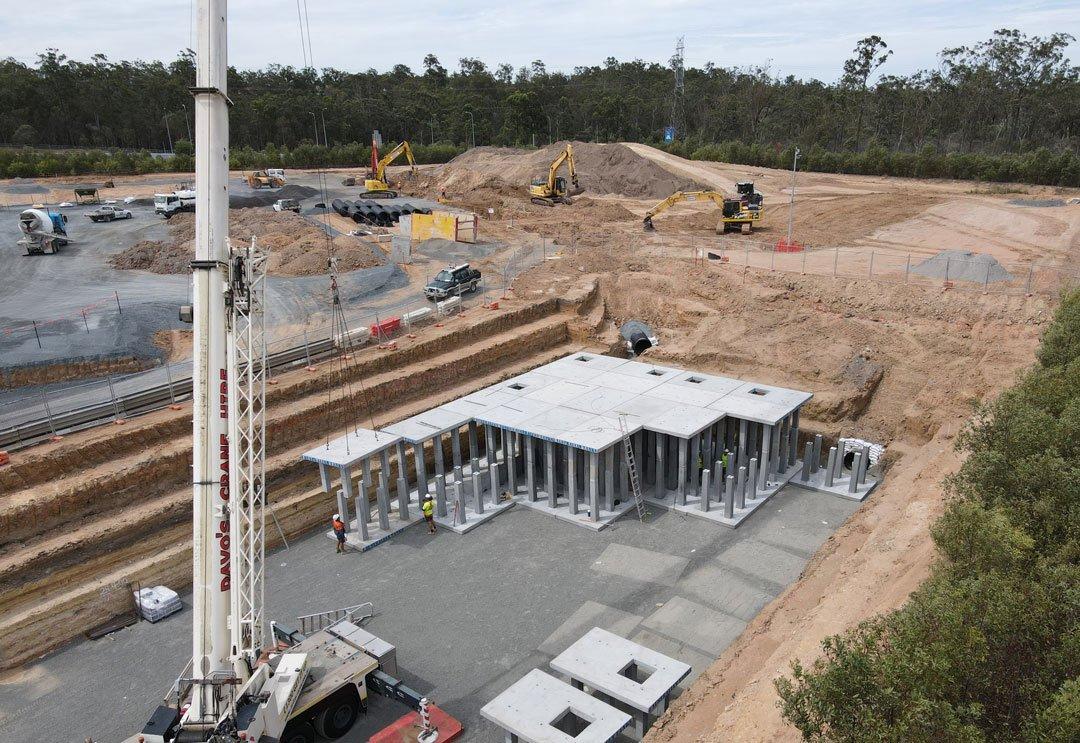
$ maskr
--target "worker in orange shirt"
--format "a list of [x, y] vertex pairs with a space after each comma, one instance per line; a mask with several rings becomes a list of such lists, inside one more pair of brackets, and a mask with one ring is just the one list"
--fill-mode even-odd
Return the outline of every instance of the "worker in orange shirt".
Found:
[[332, 521], [332, 526], [337, 542], [337, 547], [336, 552], [341, 553], [345, 552], [346, 536], [346, 525], [341, 519], [339, 513], [334, 513]]

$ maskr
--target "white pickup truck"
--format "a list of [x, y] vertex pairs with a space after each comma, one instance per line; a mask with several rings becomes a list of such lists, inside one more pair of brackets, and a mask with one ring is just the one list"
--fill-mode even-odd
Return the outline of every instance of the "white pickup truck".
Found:
[[132, 219], [132, 212], [126, 209], [109, 205], [103, 205], [85, 214], [92, 222], [110, 222], [119, 219]]

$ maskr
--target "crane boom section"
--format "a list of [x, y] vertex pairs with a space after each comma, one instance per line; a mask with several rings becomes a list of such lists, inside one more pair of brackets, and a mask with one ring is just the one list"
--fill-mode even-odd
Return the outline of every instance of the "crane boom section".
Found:
[[677, 191], [661, 201], [649, 210], [645, 216], [645, 221], [650, 221], [654, 217], [666, 210], [672, 206], [685, 200], [695, 201], [696, 200], [709, 200], [722, 208], [725, 199], [724, 195], [714, 191], [709, 190], [705, 191]]

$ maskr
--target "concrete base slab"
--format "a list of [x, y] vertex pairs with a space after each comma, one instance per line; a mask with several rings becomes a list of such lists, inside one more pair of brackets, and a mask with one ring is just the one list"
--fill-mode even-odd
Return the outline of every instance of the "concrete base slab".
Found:
[[757, 497], [753, 499], [746, 498], [744, 508], [734, 508], [732, 518], [725, 518], [723, 501], [712, 500], [708, 511], [701, 510], [701, 497], [687, 493], [684, 505], [676, 505], [676, 491], [667, 491], [659, 498], [653, 489], [645, 492], [645, 500], [651, 504], [710, 521], [731, 528], [737, 527], [788, 483], [795, 483], [801, 468], [801, 460], [790, 467], [775, 480], [770, 480], [767, 488], [758, 491]]
[[713, 610], [677, 595], [641, 622], [644, 627], [711, 654], [717, 657], [741, 632], [747, 623], [734, 617]]
[[689, 561], [685, 558], [615, 543], [608, 546], [591, 566], [594, 570], [630, 579], [671, 586], [677, 582]]
[[515, 501], [507, 500], [495, 505], [485, 502], [483, 514], [478, 514], [467, 506], [465, 510], [465, 522], [460, 524], [455, 523], [454, 514], [455, 509], [452, 504], [448, 505], [448, 517], [435, 517], [435, 522], [439, 527], [448, 529], [458, 534], [464, 534], [504, 512], [515, 505]]
[[526, 497], [519, 493], [516, 500], [522, 506], [595, 531], [600, 531], [634, 508], [634, 503], [632, 499], [616, 504], [614, 512], [601, 508], [598, 521], [592, 520], [588, 504], [579, 504], [579, 512], [575, 515], [571, 513], [564, 497], [555, 508], [549, 506], [546, 491], [537, 490], [537, 501], [529, 501]]
[[[398, 517], [398, 512], [396, 508], [390, 510], [389, 519], [390, 528], [386, 530], [381, 529], [375, 513], [375, 520], [368, 524], [368, 540], [362, 540], [359, 526], [356, 519], [352, 519], [349, 523], [349, 530], [346, 536], [346, 545], [352, 549], [364, 552], [388, 540], [405, 529], [424, 520], [418, 509], [410, 508], [408, 520], [403, 520]], [[333, 530], [328, 530], [325, 535], [336, 542], [336, 537]]]
[[672, 697], [677, 696], [678, 690], [687, 687], [716, 660], [716, 656], [705, 653], [687, 644], [665, 637], [650, 630], [642, 629], [630, 638], [634, 642], [681, 661], [691, 666], [691, 673], [676, 687], [676, 692]]
[[764, 588], [740, 577], [732, 569], [710, 562], [695, 569], [679, 581], [676, 585], [676, 591], [717, 610], [748, 622], [766, 605], [774, 598], [775, 594]]
[[595, 601], [589, 600], [584, 603], [538, 646], [537, 650], [554, 656], [563, 651], [594, 627], [600, 627], [620, 636], [627, 637], [638, 625], [643, 620], [641, 616], [628, 613]]
[[734, 568], [748, 575], [782, 586], [788, 585], [799, 577], [806, 563], [806, 559], [769, 544], [751, 538], [736, 543], [724, 551], [717, 557], [717, 561], [722, 565]]
[[856, 501], [863, 501], [877, 486], [879, 479], [867, 474], [864, 482], [857, 486], [855, 493], [849, 492], [850, 480], [850, 472], [839, 478], [835, 478], [832, 486], [825, 486], [825, 469], [820, 467], [817, 472], [809, 475], [807, 481], [802, 481], [799, 475], [790, 480], [791, 484], [807, 489], [830, 494]]

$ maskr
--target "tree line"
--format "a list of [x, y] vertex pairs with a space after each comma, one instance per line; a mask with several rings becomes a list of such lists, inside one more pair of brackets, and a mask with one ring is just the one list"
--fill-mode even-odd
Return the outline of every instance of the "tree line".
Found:
[[1068, 743], [1080, 735], [1080, 290], [1066, 296], [1041, 342], [1036, 365], [994, 402], [982, 408], [957, 441], [967, 459], [949, 483], [950, 503], [931, 529], [940, 557], [929, 578], [900, 609], [823, 641], [824, 656], [808, 667], [795, 662], [791, 676], [776, 681], [784, 717], [810, 741], [1021, 741], [1033, 743]]
[[[879, 35], [860, 40], [832, 83], [777, 76], [764, 65], [725, 68], [709, 64], [685, 70], [685, 95], [675, 100], [671, 66], [609, 58], [601, 65], [576, 67], [570, 72], [549, 71], [540, 59], [521, 69], [464, 57], [449, 71], [434, 54], [426, 55], [418, 72], [399, 64], [390, 70], [354, 72], [273, 65], [261, 70], [229, 70], [232, 147], [291, 158], [296, 165], [309, 164], [293, 153], [304, 145], [311, 164], [359, 152], [333, 149], [367, 143], [375, 129], [387, 140], [461, 148], [471, 145], [540, 145], [559, 140], [664, 142], [665, 130], [675, 118], [686, 125], [666, 147], [686, 156], [790, 167], [790, 153], [800, 146], [806, 167], [839, 172], [948, 176], [1080, 186], [1077, 122], [1080, 118], [1080, 75], [1065, 53], [1073, 37], [1061, 32], [1043, 38], [1004, 28], [982, 43], [942, 50], [939, 67], [906, 75], [887, 75], [891, 51]], [[9, 59], [0, 61], [0, 143], [30, 148], [63, 147], [104, 150], [166, 151], [192, 136], [193, 109], [187, 87], [194, 78], [194, 54], [187, 49], [172, 62], [112, 61], [100, 54], [83, 63], [50, 48], [31, 66]], [[36, 154], [18, 158], [21, 168], [38, 167]], [[62, 151], [53, 158], [66, 166]]]

